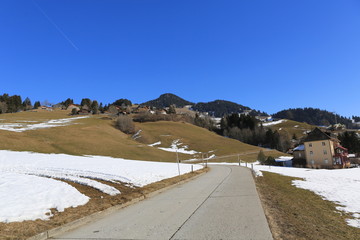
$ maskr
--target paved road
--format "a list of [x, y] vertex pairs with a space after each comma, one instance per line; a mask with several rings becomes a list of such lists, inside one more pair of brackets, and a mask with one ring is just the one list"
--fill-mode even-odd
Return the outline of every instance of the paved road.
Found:
[[199, 177], [194, 180], [171, 189], [167, 191], [121, 210], [97, 221], [60, 236], [54, 239], [181, 239], [273, 239], [271, 235], [255, 186], [251, 173], [248, 169], [236, 166], [212, 166], [210, 172]]

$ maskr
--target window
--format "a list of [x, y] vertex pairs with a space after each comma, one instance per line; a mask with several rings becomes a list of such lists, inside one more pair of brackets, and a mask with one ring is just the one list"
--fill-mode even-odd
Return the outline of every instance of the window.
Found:
[[326, 145], [325, 142], [322, 142], [322, 146], [325, 146]]
[[323, 150], [324, 155], [327, 155], [327, 150]]
[[312, 143], [309, 143], [309, 147], [312, 147]]
[[310, 155], [313, 155], [313, 151], [310, 151]]
[[328, 159], [324, 159], [324, 164], [328, 164]]
[[314, 165], [314, 160], [311, 160], [311, 164]]

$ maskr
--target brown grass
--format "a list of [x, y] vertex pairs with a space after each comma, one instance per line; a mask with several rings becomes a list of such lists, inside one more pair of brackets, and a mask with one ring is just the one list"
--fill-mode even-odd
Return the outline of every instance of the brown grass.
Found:
[[[270, 126], [268, 127], [270, 128], [274, 131], [276, 130], [280, 132], [286, 132], [291, 139], [295, 133], [298, 139], [307, 135], [303, 133], [306, 131], [315, 129], [315, 126], [307, 124], [308, 123], [303, 123], [291, 120], [286, 120], [288, 121], [282, 122], [282, 123]], [[298, 125], [298, 127], [297, 128], [293, 127], [295, 126]], [[282, 128], [281, 129], [281, 130], [278, 129]]]
[[26, 239], [32, 236], [34, 236], [40, 233], [65, 224], [108, 208], [116, 205], [120, 205], [130, 201], [133, 199], [149, 194], [153, 192], [180, 182], [195, 176], [201, 173], [208, 171], [208, 169], [203, 169], [198, 171], [167, 179], [139, 188], [132, 188], [128, 187], [123, 184], [116, 184], [109, 182], [102, 181], [102, 182], [112, 186], [121, 191], [121, 195], [112, 196], [108, 195], [90, 187], [85, 186], [75, 183], [65, 181], [69, 184], [77, 188], [82, 193], [91, 198], [87, 204], [85, 205], [74, 208], [68, 208], [63, 212], [58, 212], [52, 209], [53, 216], [47, 221], [40, 220], [9, 223], [0, 223], [0, 239], [9, 240], [17, 240]]
[[[236, 154], [244, 154], [241, 159], [244, 161], [255, 161], [258, 153], [263, 148], [243, 143], [237, 140], [226, 138], [208, 130], [188, 123], [174, 122], [166, 122], [162, 121], [160, 122], [136, 123], [137, 128], [142, 129], [142, 138], [139, 139], [140, 142], [148, 144], [160, 141], [162, 142], [161, 147], [169, 147], [173, 140], [179, 139], [184, 145], [188, 145], [191, 150], [193, 149], [197, 151], [204, 152], [215, 150], [214, 154], [218, 156], [222, 156]], [[269, 155], [279, 156], [284, 154], [277, 151], [270, 151]], [[234, 161], [230, 157], [229, 162]], [[185, 160], [190, 156], [185, 156]]]
[[[87, 118], [74, 121], [73, 124], [67, 126], [27, 131], [19, 133], [0, 130], [0, 149], [20, 151], [31, 151], [43, 153], [62, 153], [76, 155], [99, 155], [116, 157], [129, 159], [163, 161], [175, 161], [177, 154], [160, 150], [155, 147], [150, 147], [146, 144], [162, 141], [162, 147], [170, 147], [173, 140], [178, 139], [185, 144], [191, 149], [203, 152], [214, 150], [217, 156], [241, 153], [257, 152], [244, 156], [243, 161], [252, 161], [256, 159], [257, 153], [261, 148], [243, 143], [239, 141], [220, 136], [210, 131], [187, 123], [163, 121], [158, 122], [138, 123], [135, 124], [136, 128], [142, 130], [141, 137], [136, 141], [132, 139], [130, 135], [126, 135], [114, 127], [114, 121], [105, 115], [97, 115]], [[0, 117], [7, 122], [19, 120], [25, 120], [30, 121], [56, 119], [68, 117], [68, 111], [58, 111], [50, 112], [24, 112], [13, 114], [2, 114]], [[181, 160], [192, 158], [192, 156], [184, 154], [179, 154]], [[278, 156], [283, 154], [276, 151], [269, 153]]]
[[347, 214], [338, 212], [334, 203], [324, 200], [319, 196], [310, 191], [298, 188], [290, 184], [294, 178], [284, 176], [272, 173], [263, 172], [263, 177], [256, 178], [256, 183], [271, 230], [275, 239], [284, 239], [288, 240], [309, 239], [359, 239], [360, 233], [360, 229], [348, 226], [344, 220], [352, 217]]

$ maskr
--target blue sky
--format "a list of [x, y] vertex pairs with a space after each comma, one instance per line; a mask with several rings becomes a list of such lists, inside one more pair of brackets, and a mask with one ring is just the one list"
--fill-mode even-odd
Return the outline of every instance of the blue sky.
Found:
[[287, 108], [304, 107], [314, 107], [329, 110], [345, 116], [360, 115], [359, 99], [360, 79], [360, 1], [305, 0], [301, 1], [238, 0], [230, 1], [165, 0], [161, 1], [143, 0], [1, 0], [0, 5], [0, 74], [1, 84], [0, 93], [19, 94], [24, 98], [28, 96], [32, 100], [47, 100], [56, 103], [71, 97], [77, 102], [86, 97], [108, 103], [120, 98], [127, 98], [137, 103], [156, 98], [161, 94], [170, 92], [194, 102], [222, 99], [232, 101], [257, 109], [271, 113]]

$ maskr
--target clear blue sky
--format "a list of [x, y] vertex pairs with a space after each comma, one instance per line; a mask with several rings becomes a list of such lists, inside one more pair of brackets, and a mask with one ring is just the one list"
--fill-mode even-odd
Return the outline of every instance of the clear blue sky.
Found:
[[85, 97], [108, 103], [120, 98], [128, 98], [137, 104], [155, 98], [161, 94], [169, 92], [194, 102], [222, 99], [236, 102], [257, 109], [271, 113], [287, 108], [304, 107], [315, 107], [336, 112], [344, 116], [360, 115], [359, 99], [360, 81], [360, 0], [307, 0], [297, 1], [241, 0], [229, 1], [165, 0], [161, 1], [143, 0], [1, 0], [0, 5], [0, 93], [19, 94], [24, 98], [28, 96], [33, 101], [46, 99], [55, 104], [69, 97], [78, 102]]

